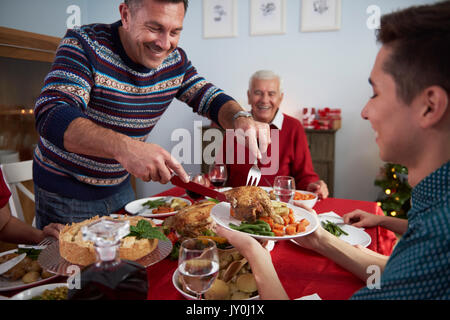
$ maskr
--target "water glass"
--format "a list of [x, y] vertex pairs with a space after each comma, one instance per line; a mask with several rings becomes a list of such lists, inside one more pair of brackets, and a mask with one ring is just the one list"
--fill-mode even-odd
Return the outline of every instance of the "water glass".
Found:
[[295, 193], [296, 189], [295, 184], [295, 180], [293, 177], [287, 176], [277, 176], [274, 181], [274, 185], [273, 187], [275, 196], [278, 201], [289, 203], [292, 203]]

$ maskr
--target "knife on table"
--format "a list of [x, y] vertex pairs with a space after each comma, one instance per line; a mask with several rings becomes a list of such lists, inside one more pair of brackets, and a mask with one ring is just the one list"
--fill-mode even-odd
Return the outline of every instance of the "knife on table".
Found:
[[18, 264], [26, 257], [26, 253], [22, 253], [22, 254], [1, 264], [0, 265], [0, 275], [7, 272], [8, 271]]
[[177, 186], [197, 193], [217, 200], [223, 202], [229, 202], [226, 197], [225, 194], [212, 189], [200, 184], [190, 181], [187, 183], [183, 182], [179, 176], [175, 175], [174, 175], [170, 181], [172, 184]]

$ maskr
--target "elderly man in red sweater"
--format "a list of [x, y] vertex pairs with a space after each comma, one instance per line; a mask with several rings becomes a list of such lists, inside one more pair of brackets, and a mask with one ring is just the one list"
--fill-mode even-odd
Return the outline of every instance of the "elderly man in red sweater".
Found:
[[[305, 132], [299, 120], [282, 113], [279, 108], [284, 96], [281, 90], [281, 78], [271, 71], [262, 70], [254, 73], [250, 80], [248, 92], [248, 102], [251, 106], [251, 113], [254, 120], [270, 124], [272, 135], [272, 143], [269, 147], [266, 159], [258, 160], [258, 165], [261, 169], [262, 175], [259, 186], [272, 186], [276, 176], [291, 176], [295, 178], [296, 188], [300, 190], [305, 190], [317, 193], [320, 198], [327, 198], [329, 193], [326, 183], [320, 179], [314, 170]], [[239, 159], [242, 155], [238, 145], [234, 140], [234, 152], [231, 157], [233, 161], [230, 161], [230, 146], [229, 137], [224, 137], [223, 160], [227, 163], [228, 177], [227, 185], [233, 187], [246, 185], [247, 175], [254, 161], [247, 161], [243, 163]]]

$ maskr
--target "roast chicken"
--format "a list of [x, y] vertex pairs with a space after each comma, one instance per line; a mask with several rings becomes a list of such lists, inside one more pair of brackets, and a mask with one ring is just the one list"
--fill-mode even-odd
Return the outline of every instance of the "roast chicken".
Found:
[[239, 187], [224, 192], [234, 211], [234, 217], [239, 220], [243, 221], [254, 222], [260, 217], [270, 217], [277, 223], [284, 224], [284, 221], [282, 217], [275, 213], [269, 194], [264, 190], [255, 186], [245, 186]]

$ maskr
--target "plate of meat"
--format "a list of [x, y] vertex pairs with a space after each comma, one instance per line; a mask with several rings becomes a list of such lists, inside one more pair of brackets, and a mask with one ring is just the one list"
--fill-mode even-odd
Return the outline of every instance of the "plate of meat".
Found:
[[255, 238], [265, 240], [287, 240], [304, 236], [309, 234], [315, 231], [319, 225], [319, 221], [316, 215], [306, 210], [287, 203], [271, 200], [267, 192], [259, 187], [247, 186], [230, 189], [224, 192], [229, 202], [222, 202], [213, 207], [210, 214], [216, 223], [228, 229], [247, 233]]

